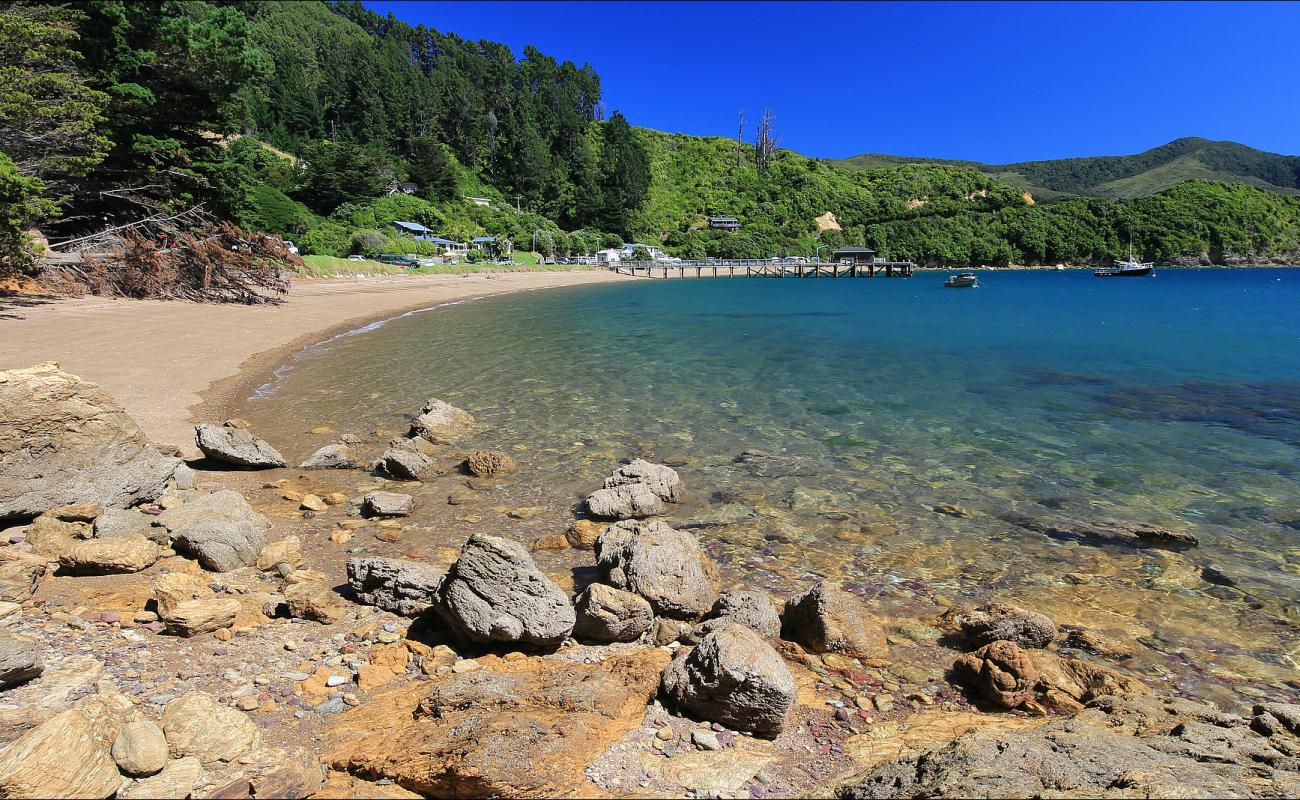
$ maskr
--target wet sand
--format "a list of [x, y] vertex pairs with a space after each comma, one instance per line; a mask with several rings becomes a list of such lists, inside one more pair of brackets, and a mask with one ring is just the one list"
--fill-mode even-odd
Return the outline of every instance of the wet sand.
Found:
[[110, 392], [154, 441], [193, 450], [192, 416], [204, 401], [220, 401], [222, 392], [235, 386], [241, 371], [269, 368], [288, 351], [374, 320], [434, 304], [510, 292], [634, 279], [604, 271], [540, 272], [296, 280], [286, 302], [278, 306], [213, 305], [170, 301], [141, 301], [103, 298], [47, 299], [0, 297], [0, 369], [24, 367], [44, 361], [57, 361], [63, 370], [95, 382]]

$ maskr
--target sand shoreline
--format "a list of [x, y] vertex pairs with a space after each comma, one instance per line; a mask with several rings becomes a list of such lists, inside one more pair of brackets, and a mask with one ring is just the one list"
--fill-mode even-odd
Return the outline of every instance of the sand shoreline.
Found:
[[301, 349], [357, 327], [412, 311], [445, 303], [519, 291], [584, 285], [634, 279], [604, 271], [540, 272], [296, 280], [287, 301], [279, 306], [211, 305], [171, 301], [140, 301], [97, 297], [46, 299], [0, 298], [0, 369], [21, 368], [45, 361], [58, 361], [64, 370], [101, 385], [118, 400], [151, 440], [192, 450], [192, 425], [198, 412], [214, 413], [251, 385], [264, 383], [266, 373]]

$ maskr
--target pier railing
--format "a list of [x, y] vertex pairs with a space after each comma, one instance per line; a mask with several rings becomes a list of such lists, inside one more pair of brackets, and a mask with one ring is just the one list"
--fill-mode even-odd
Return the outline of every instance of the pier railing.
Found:
[[684, 260], [679, 262], [621, 261], [603, 266], [620, 274], [652, 278], [721, 277], [833, 277], [911, 277], [914, 266], [912, 262], [875, 261], [871, 262], [831, 262], [775, 263], [769, 260], [753, 259], [707, 260]]

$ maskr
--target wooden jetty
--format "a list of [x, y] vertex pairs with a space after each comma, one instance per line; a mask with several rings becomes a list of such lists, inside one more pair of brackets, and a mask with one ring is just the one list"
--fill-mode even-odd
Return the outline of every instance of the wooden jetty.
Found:
[[911, 277], [914, 266], [912, 262], [873, 261], [869, 262], [834, 262], [778, 263], [767, 260], [684, 260], [679, 262], [623, 261], [605, 265], [609, 270], [626, 275], [652, 278], [757, 277], [838, 278], [877, 277]]

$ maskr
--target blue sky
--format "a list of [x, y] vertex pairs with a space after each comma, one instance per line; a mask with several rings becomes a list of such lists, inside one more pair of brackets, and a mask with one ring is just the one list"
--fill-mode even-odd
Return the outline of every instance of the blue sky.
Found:
[[1300, 3], [1118, 3], [456, 2], [366, 2], [371, 9], [472, 39], [502, 41], [518, 53], [529, 43], [560, 60], [591, 63], [600, 74], [607, 109], [619, 109], [636, 125], [693, 134], [735, 136], [737, 109], [745, 106], [751, 127], [765, 106], [773, 108], [782, 145], [813, 156], [838, 157], [870, 152], [969, 159], [993, 162], [1137, 152], [1185, 135], [1234, 140], [1265, 150], [1300, 155]]

